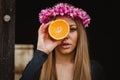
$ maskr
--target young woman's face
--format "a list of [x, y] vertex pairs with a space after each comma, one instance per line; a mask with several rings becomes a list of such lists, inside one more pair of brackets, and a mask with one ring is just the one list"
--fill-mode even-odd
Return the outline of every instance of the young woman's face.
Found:
[[77, 42], [78, 36], [77, 27], [75, 22], [73, 22], [75, 21], [70, 18], [65, 16], [59, 16], [55, 19], [62, 19], [68, 22], [68, 23], [70, 27], [70, 31], [67, 37], [63, 40], [61, 44], [55, 48], [56, 51], [63, 54], [67, 54], [74, 53]]

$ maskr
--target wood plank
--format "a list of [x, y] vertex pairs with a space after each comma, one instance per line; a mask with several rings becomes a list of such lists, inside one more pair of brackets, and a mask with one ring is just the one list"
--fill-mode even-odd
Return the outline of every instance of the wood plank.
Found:
[[[14, 51], [15, 35], [15, 0], [0, 0], [0, 80], [14, 80]], [[11, 21], [5, 22], [3, 18], [5, 15], [10, 15], [11, 19], [9, 20]]]

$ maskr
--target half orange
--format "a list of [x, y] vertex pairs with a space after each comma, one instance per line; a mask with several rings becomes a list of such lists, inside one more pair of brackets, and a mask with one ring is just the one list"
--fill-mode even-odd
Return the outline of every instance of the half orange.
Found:
[[65, 38], [68, 34], [70, 30], [69, 24], [64, 20], [62, 19], [58, 19], [54, 21], [49, 25], [48, 32], [51, 37], [56, 40], [60, 40]]

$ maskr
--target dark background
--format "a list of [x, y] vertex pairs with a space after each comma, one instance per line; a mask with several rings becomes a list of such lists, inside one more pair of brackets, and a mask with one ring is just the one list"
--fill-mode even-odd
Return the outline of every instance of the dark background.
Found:
[[108, 2], [104, 0], [17, 0], [16, 3], [16, 19], [15, 36], [15, 43], [18, 44], [33, 44], [35, 48], [33, 49], [36, 49], [37, 37], [37, 31], [40, 25], [40, 24], [38, 21], [38, 14], [42, 8], [43, 10], [44, 8], [53, 6], [54, 4], [62, 1], [63, 2], [67, 2], [83, 9], [90, 15], [91, 19], [91, 23], [89, 28], [86, 28], [86, 29], [88, 36], [89, 46], [90, 52], [90, 56], [91, 58], [96, 60], [103, 66], [105, 74], [104, 73], [106, 80], [113, 80], [112, 77], [112, 41], [112, 36], [111, 38], [113, 32], [111, 27], [112, 25], [112, 16], [111, 16], [113, 8], [112, 2]]

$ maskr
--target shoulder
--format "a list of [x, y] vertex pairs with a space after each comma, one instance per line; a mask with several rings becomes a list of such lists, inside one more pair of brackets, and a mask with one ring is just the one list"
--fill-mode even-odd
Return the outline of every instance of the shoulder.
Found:
[[91, 62], [91, 68], [92, 80], [104, 80], [104, 72], [103, 67], [98, 61], [92, 60], [91, 60], [90, 64]]

